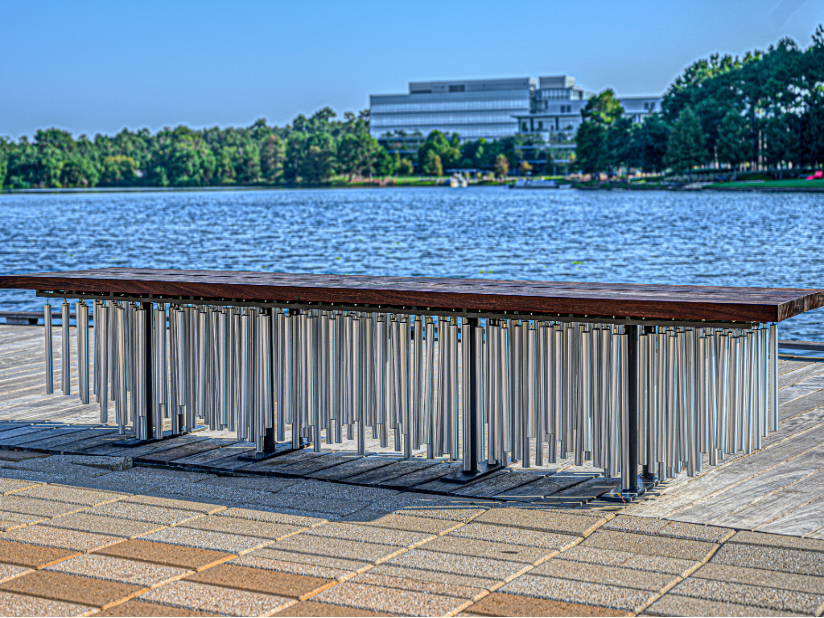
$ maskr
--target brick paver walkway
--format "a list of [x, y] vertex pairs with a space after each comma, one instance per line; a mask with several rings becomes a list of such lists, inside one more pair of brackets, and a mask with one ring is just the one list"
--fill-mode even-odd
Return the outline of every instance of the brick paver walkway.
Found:
[[821, 615], [824, 608], [824, 541], [760, 533], [596, 510], [536, 508], [302, 479], [219, 476], [196, 472], [132, 466], [127, 458], [42, 455], [20, 451], [0, 452], [0, 615], [99, 615], [104, 616], [195, 615], [360, 616], [385, 615], [579, 616], [654, 615]]

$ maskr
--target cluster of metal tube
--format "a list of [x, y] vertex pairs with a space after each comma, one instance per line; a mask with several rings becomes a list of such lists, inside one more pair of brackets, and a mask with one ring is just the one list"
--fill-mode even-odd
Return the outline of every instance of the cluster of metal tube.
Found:
[[[572, 455], [577, 466], [589, 460], [609, 477], [620, 476], [630, 487], [632, 449], [636, 449], [638, 462], [665, 479], [685, 468], [690, 475], [700, 472], [704, 453], [713, 466], [727, 454], [760, 448], [762, 437], [778, 427], [776, 326], [733, 329], [651, 326], [628, 329], [615, 324], [531, 319], [446, 317], [362, 311], [95, 301], [94, 391], [101, 406], [101, 422], [108, 422], [107, 399], [113, 400], [121, 434], [131, 425], [137, 438], [162, 437], [164, 421], [174, 434], [190, 431], [199, 423], [236, 432], [238, 440], [254, 441], [261, 452], [267, 432], [296, 446], [307, 440], [319, 451], [322, 443], [354, 442], [362, 455], [370, 437], [408, 457], [425, 447], [427, 456], [475, 462], [545, 466]], [[80, 395], [88, 401], [88, 307], [80, 300], [77, 307]], [[68, 303], [63, 303], [63, 391], [68, 393]], [[636, 376], [636, 388], [629, 389], [630, 375]]]

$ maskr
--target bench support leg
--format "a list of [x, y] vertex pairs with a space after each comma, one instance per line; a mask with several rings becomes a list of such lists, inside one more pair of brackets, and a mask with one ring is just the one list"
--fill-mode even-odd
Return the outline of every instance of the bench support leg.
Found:
[[[629, 453], [627, 459], [629, 474], [622, 474], [622, 485], [601, 496], [604, 500], [620, 502], [629, 502], [641, 496], [656, 483], [649, 480], [649, 466], [644, 465], [644, 474], [638, 475], [639, 414], [642, 410], [643, 400], [643, 394], [638, 394], [638, 372], [639, 366], [638, 343], [639, 327], [635, 325], [629, 325], [624, 327], [627, 337], [627, 400], [628, 404], [626, 429], [627, 433]], [[623, 479], [628, 479], [627, 483]]]
[[[140, 309], [145, 315], [145, 321], [143, 342], [144, 360], [143, 366], [144, 378], [144, 387], [143, 396], [145, 404], [145, 417], [143, 422], [145, 439], [138, 435], [134, 437], [111, 443], [115, 446], [130, 447], [136, 447], [183, 435], [170, 432], [162, 432], [163, 417], [158, 414], [158, 408], [154, 392], [153, 353], [152, 347], [153, 341], [153, 329], [154, 315], [153, 304], [143, 302]], [[163, 324], [157, 326], [163, 328], [167, 325]]]
[[[299, 447], [294, 449], [292, 441], [281, 443], [279, 449], [276, 438], [274, 422], [272, 427], [266, 429], [263, 436], [262, 445], [262, 449], [253, 453], [248, 455], [244, 454], [237, 457], [238, 461], [245, 461], [256, 462], [287, 454], [305, 447], [309, 442], [301, 438]], [[270, 350], [270, 358], [275, 359], [275, 350], [273, 334], [275, 328], [271, 328], [268, 342]], [[275, 404], [275, 389], [272, 388], [270, 405], [270, 409], [274, 410]], [[297, 425], [292, 425], [294, 430]]]
[[446, 482], [465, 483], [478, 479], [503, 467], [498, 463], [478, 463], [480, 431], [482, 431], [480, 402], [478, 397], [479, 387], [482, 383], [483, 377], [478, 371], [479, 360], [482, 355], [482, 341], [478, 318], [466, 318], [469, 327], [463, 331], [464, 335], [468, 335], [461, 345], [468, 345], [468, 352], [463, 355], [465, 365], [462, 370], [468, 372], [468, 379], [464, 382], [468, 388], [468, 395], [465, 399], [468, 403], [463, 415], [463, 469], [439, 479]]

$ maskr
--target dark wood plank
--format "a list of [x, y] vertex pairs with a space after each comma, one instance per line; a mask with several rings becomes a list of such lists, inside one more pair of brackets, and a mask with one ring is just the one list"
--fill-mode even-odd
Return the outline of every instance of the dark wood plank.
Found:
[[169, 444], [170, 448], [160, 448], [134, 458], [137, 461], [156, 463], [169, 463], [181, 458], [214, 450], [219, 448], [220, 444], [211, 439], [204, 439], [184, 444], [175, 446], [174, 443]]
[[327, 452], [322, 454], [322, 456], [278, 467], [278, 473], [285, 476], [302, 477], [314, 472], [334, 467], [355, 459], [360, 459], [362, 456], [352, 455], [341, 455]]
[[364, 457], [362, 458], [353, 460], [331, 468], [321, 470], [307, 475], [309, 478], [313, 478], [321, 480], [345, 480], [389, 465], [398, 461], [397, 459], [382, 457]]
[[505, 491], [494, 496], [495, 499], [509, 500], [523, 502], [532, 502], [543, 499], [566, 489], [585, 482], [594, 477], [591, 475], [582, 475], [558, 474], [545, 477], [534, 482]]
[[360, 474], [347, 479], [347, 482], [364, 485], [379, 485], [386, 486], [385, 483], [393, 479], [437, 465], [436, 461], [421, 459], [408, 460], [398, 461], [387, 466]]
[[600, 477], [596, 477], [552, 495], [544, 499], [535, 501], [531, 504], [564, 507], [575, 507], [580, 506], [598, 498], [608, 491], [620, 485], [620, 479], [611, 479]]
[[824, 290], [623, 284], [518, 281], [329, 275], [113, 268], [96, 270], [0, 276], [0, 288], [17, 288], [47, 291], [195, 297], [218, 300], [280, 301], [364, 304], [474, 310], [495, 312], [512, 311], [583, 315], [699, 320], [780, 321], [806, 311], [824, 306]]
[[402, 490], [413, 489], [417, 491], [417, 488], [425, 484], [436, 482], [442, 477], [462, 469], [462, 464], [458, 462], [454, 463], [437, 463], [436, 465], [423, 467], [408, 474], [383, 481], [380, 486], [389, 488]]

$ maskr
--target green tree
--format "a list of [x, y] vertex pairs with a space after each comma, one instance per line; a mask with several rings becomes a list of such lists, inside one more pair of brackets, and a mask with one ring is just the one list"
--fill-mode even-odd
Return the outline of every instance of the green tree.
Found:
[[509, 161], [507, 157], [503, 154], [499, 154], [496, 159], [495, 166], [495, 173], [497, 177], [503, 179], [507, 177], [509, 170]]
[[613, 123], [608, 126], [605, 143], [607, 165], [611, 172], [621, 168], [626, 168], [627, 174], [629, 178], [629, 166], [637, 162], [637, 152], [634, 147], [633, 139], [634, 126], [630, 118], [623, 116], [619, 116]]
[[399, 163], [397, 167], [397, 172], [399, 175], [406, 176], [412, 175], [414, 172], [414, 167], [412, 161], [406, 158], [401, 158]]
[[662, 173], [666, 168], [666, 154], [670, 131], [670, 126], [660, 114], [654, 113], [647, 116], [637, 129], [633, 133], [633, 149], [640, 160], [639, 165], [646, 173]]
[[724, 117], [719, 128], [716, 144], [717, 157], [720, 162], [730, 165], [733, 170], [733, 179], [737, 179], [737, 172], [740, 166], [752, 158], [752, 143], [748, 120], [732, 108]]
[[582, 121], [576, 133], [576, 155], [579, 169], [585, 173], [598, 174], [609, 166], [610, 159], [607, 140], [607, 134], [611, 125], [623, 115], [624, 110], [612, 89], [607, 89], [590, 99], [582, 110]]
[[519, 172], [524, 175], [528, 174], [532, 171], [533, 167], [528, 161], [522, 160], [519, 165]]
[[261, 176], [264, 181], [269, 183], [273, 183], [279, 180], [283, 173], [283, 168], [285, 156], [285, 146], [283, 141], [275, 134], [269, 134], [264, 139], [260, 148], [260, 158]]
[[428, 150], [422, 165], [422, 174], [430, 176], [434, 175], [439, 177], [443, 175], [443, 168], [441, 158], [434, 150]]
[[334, 173], [335, 157], [336, 151], [334, 138], [329, 133], [313, 133], [308, 137], [306, 144], [307, 148], [298, 168], [298, 176], [304, 183], [318, 184], [328, 182]]
[[449, 140], [441, 131], [432, 131], [418, 150], [418, 158], [420, 168], [425, 170], [426, 166], [426, 161], [431, 159], [429, 152], [433, 152], [441, 161], [444, 168], [453, 168], [457, 166], [461, 160], [460, 139], [457, 134], [453, 134]]
[[679, 173], [687, 172], [689, 176], [689, 181], [692, 182], [692, 171], [694, 167], [705, 164], [707, 157], [705, 146], [705, 139], [698, 116], [691, 108], [687, 107], [681, 112], [672, 128], [667, 148], [667, 163], [675, 171]]

